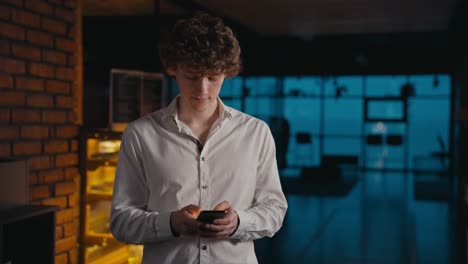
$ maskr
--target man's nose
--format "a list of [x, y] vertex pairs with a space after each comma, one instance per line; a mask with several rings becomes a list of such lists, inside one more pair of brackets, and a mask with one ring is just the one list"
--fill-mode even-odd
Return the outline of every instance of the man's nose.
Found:
[[209, 81], [207, 77], [203, 77], [199, 79], [195, 88], [196, 88], [198, 92], [203, 93], [208, 93]]

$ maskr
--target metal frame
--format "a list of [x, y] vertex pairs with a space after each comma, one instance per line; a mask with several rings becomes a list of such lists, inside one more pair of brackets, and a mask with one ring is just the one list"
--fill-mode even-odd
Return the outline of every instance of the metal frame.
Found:
[[140, 81], [139, 89], [137, 92], [137, 96], [140, 103], [138, 111], [141, 116], [142, 108], [141, 102], [143, 102], [144, 95], [143, 91], [144, 85], [144, 80], [147, 79], [161, 80], [162, 84], [161, 91], [161, 106], [165, 106], [166, 102], [166, 87], [164, 75], [161, 73], [153, 73], [135, 70], [117, 69], [111, 69], [110, 74], [109, 99], [109, 122], [108, 126], [110, 130], [122, 132], [125, 127], [127, 126], [128, 122], [114, 122], [114, 110], [113, 112], [114, 104], [114, 76], [117, 74], [126, 74], [124, 75], [139, 77]]
[[[393, 97], [364, 97], [364, 121], [367, 122], [377, 122], [381, 121], [384, 122], [407, 122], [408, 111], [407, 102], [408, 101], [401, 97], [395, 97], [391, 96]], [[403, 116], [400, 118], [370, 118], [368, 114], [369, 107], [369, 103], [375, 101], [388, 101], [401, 102], [403, 105]]]

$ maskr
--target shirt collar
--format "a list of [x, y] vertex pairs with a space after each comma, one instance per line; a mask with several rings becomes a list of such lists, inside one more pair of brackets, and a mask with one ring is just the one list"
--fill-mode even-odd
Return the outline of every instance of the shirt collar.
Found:
[[[179, 98], [180, 100], [180, 95], [177, 95], [171, 102], [166, 109], [165, 114], [167, 120], [170, 120], [174, 122], [178, 125], [178, 116], [177, 105]], [[217, 97], [219, 109], [219, 115], [222, 122], [226, 119], [232, 120], [232, 108], [226, 106], [219, 97]]]

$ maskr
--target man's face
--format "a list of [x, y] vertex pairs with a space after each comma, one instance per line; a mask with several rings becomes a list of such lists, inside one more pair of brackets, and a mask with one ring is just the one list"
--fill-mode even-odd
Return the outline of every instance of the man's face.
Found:
[[221, 89], [225, 76], [224, 74], [206, 76], [201, 74], [200, 72], [188, 67], [179, 66], [175, 69], [168, 69], [168, 73], [173, 76], [174, 76], [179, 87], [179, 90], [182, 102], [185, 107], [190, 107], [191, 111], [201, 112], [217, 106], [217, 98]]

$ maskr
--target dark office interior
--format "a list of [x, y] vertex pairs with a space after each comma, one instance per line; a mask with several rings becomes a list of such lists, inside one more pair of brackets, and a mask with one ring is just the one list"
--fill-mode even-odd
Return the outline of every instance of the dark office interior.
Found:
[[289, 206], [282, 228], [273, 237], [255, 240], [255, 250], [259, 263], [376, 264], [437, 264], [468, 263], [468, 166], [468, 107], [467, 4], [463, 0], [294, 1], [126, 0], [103, 1], [81, 0], [1, 0], [0, 9], [0, 263], [78, 263], [141, 263], [142, 246], [121, 244], [109, 233], [109, 211], [121, 132], [130, 121], [166, 106], [178, 93], [177, 83], [164, 73], [158, 55], [158, 43], [165, 38], [175, 21], [199, 10], [221, 17], [233, 30], [241, 45], [243, 69], [237, 77], [225, 80], [220, 96], [225, 104], [265, 121], [269, 125], [275, 140], [280, 178]]

